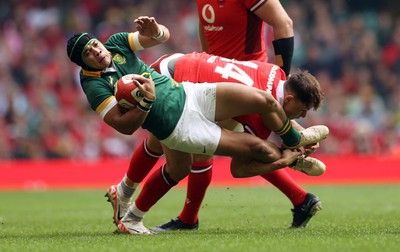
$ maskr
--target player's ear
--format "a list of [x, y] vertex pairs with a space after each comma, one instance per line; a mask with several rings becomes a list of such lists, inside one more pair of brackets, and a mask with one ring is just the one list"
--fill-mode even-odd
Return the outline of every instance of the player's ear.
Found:
[[294, 100], [294, 96], [290, 94], [289, 94], [285, 96], [284, 99], [284, 104], [287, 104]]

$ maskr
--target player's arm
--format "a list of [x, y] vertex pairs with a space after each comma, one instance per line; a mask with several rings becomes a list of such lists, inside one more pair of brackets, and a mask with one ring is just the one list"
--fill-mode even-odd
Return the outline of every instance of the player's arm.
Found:
[[129, 110], [122, 108], [116, 101], [114, 96], [110, 99], [114, 100], [110, 103], [115, 105], [108, 111], [102, 113], [105, 113], [103, 120], [109, 125], [118, 131], [123, 134], [133, 134], [144, 122], [151, 108], [152, 103], [156, 100], [154, 82], [150, 79], [138, 75], [132, 80], [133, 82], [143, 95], [143, 99], [147, 100], [145, 107], [137, 106]]
[[170, 34], [169, 29], [164, 26], [165, 25], [158, 24], [154, 17], [141, 16], [134, 20], [134, 22], [136, 25], [137, 32], [134, 33], [133, 38], [135, 45], [136, 50], [140, 50], [142, 49], [151, 47], [165, 42], [170, 38]]
[[208, 50], [208, 46], [207, 41], [205, 37], [204, 30], [203, 26], [199, 20], [198, 25], [198, 36], [201, 48], [202, 53], [203, 52], [207, 52]]
[[293, 22], [281, 4], [279, 0], [269, 0], [253, 12], [265, 22], [273, 27], [274, 37], [273, 43], [275, 54], [275, 63], [282, 68], [287, 76], [290, 74], [291, 63], [293, 54], [294, 46], [294, 39]]
[[[264, 174], [275, 170], [287, 167], [293, 163], [302, 153], [301, 150], [295, 150], [287, 149], [281, 152], [280, 157], [270, 163], [263, 163], [256, 161], [251, 161], [251, 164], [246, 158], [240, 157], [233, 157], [231, 163], [231, 173], [233, 177], [238, 178], [242, 178], [251, 177]], [[268, 142], [268, 144], [279, 152], [278, 148], [272, 143]], [[245, 162], [241, 161], [245, 160]]]
[[149, 114], [137, 108], [135, 108], [128, 110], [122, 107], [118, 104], [115, 104], [107, 113], [104, 118], [104, 121], [119, 132], [123, 134], [131, 135], [142, 125], [148, 115]]

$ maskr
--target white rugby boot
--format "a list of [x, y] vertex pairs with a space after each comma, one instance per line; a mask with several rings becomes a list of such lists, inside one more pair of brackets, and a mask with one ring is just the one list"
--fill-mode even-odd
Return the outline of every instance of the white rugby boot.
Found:
[[132, 214], [132, 212], [128, 211], [127, 213], [118, 223], [116, 232], [120, 234], [144, 235], [149, 235], [153, 234], [152, 232], [143, 225], [142, 218], [139, 218]]
[[321, 125], [315, 125], [317, 126], [312, 126], [300, 131], [299, 130], [301, 137], [300, 142], [295, 146], [285, 146], [286, 148], [295, 149], [305, 146], [317, 143], [325, 139], [329, 134], [329, 129], [327, 126]]
[[310, 176], [318, 176], [323, 175], [326, 169], [326, 165], [321, 161], [315, 158], [310, 157], [305, 157], [304, 155], [300, 156], [299, 156], [295, 165], [289, 167], [295, 170], [300, 171]]
[[125, 201], [121, 199], [118, 195], [117, 191], [118, 185], [111, 185], [108, 189], [105, 195], [108, 199], [107, 202], [108, 200], [111, 204], [113, 209], [113, 221], [116, 226], [119, 222], [124, 216], [128, 210], [130, 205], [130, 201]]

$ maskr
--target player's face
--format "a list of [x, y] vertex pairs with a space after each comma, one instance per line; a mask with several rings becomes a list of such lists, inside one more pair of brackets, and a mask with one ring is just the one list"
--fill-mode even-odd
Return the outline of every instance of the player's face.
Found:
[[100, 41], [96, 40], [92, 40], [85, 48], [83, 54], [83, 58], [84, 56], [85, 63], [94, 68], [99, 69], [105, 69], [110, 65], [111, 61], [111, 54], [104, 46]]
[[306, 105], [297, 99], [293, 97], [289, 97], [291, 98], [285, 98], [283, 108], [285, 112], [289, 119], [294, 119], [303, 118], [306, 116], [309, 109]]

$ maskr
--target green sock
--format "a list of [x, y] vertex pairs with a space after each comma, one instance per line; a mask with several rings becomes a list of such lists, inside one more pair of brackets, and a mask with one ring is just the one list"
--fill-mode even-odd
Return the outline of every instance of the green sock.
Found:
[[294, 162], [289, 165], [289, 167], [293, 167], [297, 164], [298, 160], [296, 159]]
[[300, 142], [301, 136], [299, 132], [300, 131], [298, 131], [292, 127], [291, 121], [287, 118], [284, 123], [283, 127], [279, 130], [274, 132], [279, 135], [283, 141], [284, 144], [289, 147], [294, 146], [295, 146]]

